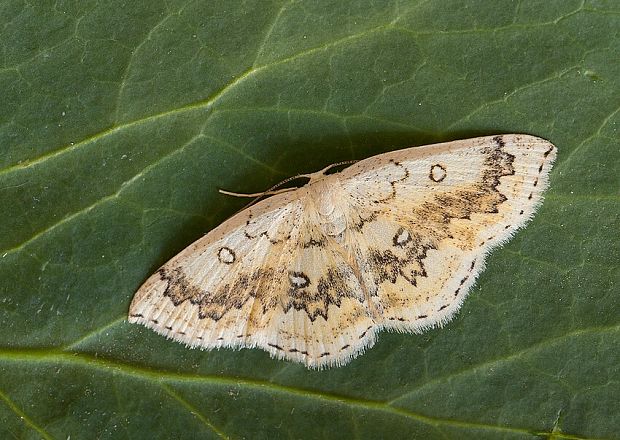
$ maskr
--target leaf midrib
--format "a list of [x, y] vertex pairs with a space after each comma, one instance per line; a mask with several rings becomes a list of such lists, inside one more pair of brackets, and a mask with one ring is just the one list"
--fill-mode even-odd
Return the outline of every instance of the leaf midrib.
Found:
[[366, 410], [385, 412], [389, 414], [414, 420], [437, 428], [443, 425], [467, 429], [477, 429], [524, 434], [536, 436], [556, 436], [553, 438], [582, 439], [586, 438], [562, 434], [555, 431], [542, 432], [524, 428], [496, 425], [428, 416], [407, 410], [394, 404], [399, 401], [423, 389], [456, 377], [490, 367], [498, 363], [512, 361], [532, 352], [538, 351], [563, 342], [570, 338], [599, 333], [611, 333], [620, 331], [620, 324], [602, 327], [594, 327], [578, 330], [553, 338], [538, 343], [505, 357], [494, 359], [454, 373], [437, 378], [388, 401], [370, 400], [289, 386], [266, 381], [246, 378], [173, 372], [125, 363], [77, 352], [70, 353], [59, 349], [8, 349], [0, 350], [0, 362], [65, 364], [85, 368], [91, 368], [109, 373], [125, 375], [161, 385], [171, 383], [207, 383], [214, 386], [241, 387], [252, 390], [276, 392], [292, 395], [296, 397], [314, 399], [358, 408]]
[[479, 429], [533, 435], [547, 435], [551, 433], [540, 433], [524, 428], [520, 428], [430, 417], [393, 406], [385, 402], [364, 399], [354, 398], [277, 384], [269, 382], [244, 378], [232, 378], [224, 376], [198, 375], [171, 372], [117, 362], [85, 354], [72, 354], [50, 350], [23, 350], [14, 352], [3, 350], [0, 354], [0, 361], [29, 362], [61, 364], [92, 368], [109, 373], [121, 374], [146, 381], [151, 384], [164, 384], [177, 382], [191, 382], [208, 383], [214, 386], [235, 387], [244, 387], [251, 390], [276, 392], [333, 403], [356, 407], [366, 410], [386, 412], [390, 414], [411, 419], [435, 427], [443, 425], [471, 429]]

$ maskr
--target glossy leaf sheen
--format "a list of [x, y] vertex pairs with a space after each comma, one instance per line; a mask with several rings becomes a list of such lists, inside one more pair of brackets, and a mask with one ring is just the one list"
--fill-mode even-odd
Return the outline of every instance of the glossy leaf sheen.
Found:
[[[7, 0], [0, 3], [0, 207], [0, 417], [1, 438], [440, 438], [617, 438], [620, 434], [620, 303], [620, 133], [620, 11], [615, 0], [509, 1], [311, 1], [28, 2]], [[190, 350], [124, 320], [136, 287], [161, 264], [243, 206], [244, 201], [218, 194], [218, 187], [239, 192], [258, 192], [297, 172], [312, 172], [332, 162], [364, 157], [407, 146], [490, 134], [524, 132], [550, 139], [560, 150], [546, 201], [532, 223], [489, 259], [488, 266], [454, 322], [422, 335], [382, 334], [376, 346], [344, 368], [316, 371], [273, 359], [260, 350], [205, 352]]]

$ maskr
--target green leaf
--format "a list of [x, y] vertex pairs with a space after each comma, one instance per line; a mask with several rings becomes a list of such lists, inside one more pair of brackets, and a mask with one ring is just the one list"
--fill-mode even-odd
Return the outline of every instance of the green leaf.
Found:
[[[620, 239], [620, 33], [620, 10], [616, 0], [513, 1], [509, 0], [323, 1], [38, 1], [5, 0], [0, 3], [0, 203], [3, 213], [0, 225], [0, 438], [426, 438], [567, 438], [617, 438], [620, 434]], [[218, 187], [240, 192], [258, 192], [296, 173], [314, 171], [330, 163], [432, 142], [509, 132], [534, 134], [553, 141], [559, 152], [546, 201], [532, 223], [489, 259], [488, 266], [456, 318], [443, 328], [420, 335], [382, 334], [376, 346], [344, 368], [316, 371], [271, 358], [260, 350], [202, 352], [188, 349], [124, 319], [136, 288], [161, 264], [239, 209], [244, 201], [218, 194]]]

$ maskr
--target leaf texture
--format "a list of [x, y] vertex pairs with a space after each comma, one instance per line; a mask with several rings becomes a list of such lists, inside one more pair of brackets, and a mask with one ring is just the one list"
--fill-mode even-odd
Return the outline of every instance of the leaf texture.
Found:
[[[620, 244], [620, 105], [620, 13], [617, 2], [600, 0], [538, 2], [417, 0], [409, 2], [336, 1], [158, 2], [0, 2], [0, 207], [0, 387], [0, 438], [341, 438], [619, 438]], [[242, 207], [244, 201], [219, 194], [217, 188], [257, 193], [294, 174], [315, 171], [332, 162], [362, 158], [402, 147], [513, 131], [547, 138], [559, 148], [546, 199], [533, 222], [502, 249], [495, 251], [457, 318], [445, 327], [419, 336], [382, 333], [374, 349], [343, 368], [319, 372], [271, 358], [259, 350], [201, 352], [187, 349], [126, 321], [128, 306], [137, 287], [162, 263]]]

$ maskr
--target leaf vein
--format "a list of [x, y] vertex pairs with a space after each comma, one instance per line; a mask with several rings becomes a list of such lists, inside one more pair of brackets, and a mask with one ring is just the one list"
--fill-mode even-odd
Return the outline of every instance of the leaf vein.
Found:
[[175, 13], [164, 14], [161, 20], [154, 25], [146, 34], [144, 38], [131, 50], [131, 54], [123, 73], [119, 85], [114, 112], [114, 120], [117, 124], [119, 120], [119, 114], [122, 96], [125, 88], [129, 72], [136, 54], [142, 47], [146, 43], [151, 40], [153, 33], [171, 17], [174, 15], [179, 15], [185, 7], [184, 5]]
[[256, 68], [257, 63], [261, 57], [268, 41], [271, 35], [283, 12], [292, 4], [294, 0], [290, 0], [286, 3], [283, 3], [279, 10], [272, 21], [272, 22], [264, 36], [257, 50], [254, 60], [252, 64], [252, 68]]
[[290, 56], [256, 68], [250, 68], [241, 73], [235, 80], [225, 85], [216, 92], [206, 99], [133, 120], [120, 125], [114, 126], [98, 133], [92, 135], [82, 140], [19, 163], [0, 170], [0, 175], [37, 166], [49, 160], [70, 152], [105, 137], [142, 124], [156, 121], [163, 118], [192, 111], [202, 111], [211, 107], [231, 90], [251, 76], [271, 68], [291, 62], [299, 58], [319, 52], [329, 48], [371, 35], [382, 30], [389, 30], [388, 26], [383, 25], [344, 37], [335, 41], [311, 48]]
[[469, 113], [458, 119], [449, 125], [445, 130], [451, 130], [462, 123], [471, 120], [472, 117], [496, 104], [505, 103], [518, 93], [522, 92], [531, 88], [536, 87], [555, 80], [560, 79], [565, 75], [577, 69], [577, 67], [571, 67], [559, 72], [555, 72], [551, 75], [519, 86], [515, 88], [509, 93], [504, 94], [501, 98], [483, 103], [476, 108], [471, 110]]
[[520, 359], [530, 353], [545, 349], [554, 345], [561, 343], [570, 338], [584, 336], [582, 335], [597, 334], [611, 332], [618, 332], [620, 329], [620, 324], [601, 327], [592, 327], [573, 331], [553, 338], [547, 339], [509, 355], [489, 360], [485, 362], [442, 376], [437, 377], [398, 396], [388, 401], [388, 404], [396, 403], [400, 400], [418, 393], [422, 390], [434, 386], [463, 375], [474, 373], [478, 371], [488, 369], [496, 365], [514, 360]]
[[310, 390], [251, 379], [218, 376], [196, 375], [157, 370], [146, 367], [139, 367], [80, 353], [71, 354], [50, 350], [22, 350], [18, 352], [0, 351], [0, 360], [23, 362], [31, 361], [38, 362], [62, 363], [91, 368], [114, 374], [122, 374], [142, 379], [154, 384], [188, 382], [206, 383], [215, 386], [240, 387], [261, 392], [269, 391], [283, 393], [306, 399], [315, 399], [325, 402], [359, 408], [365, 410], [378, 411], [413, 420], [429, 425], [437, 429], [442, 425], [458, 427], [468, 429], [482, 429], [502, 432], [523, 433], [532, 434], [532, 431], [527, 429], [433, 417], [427, 416], [394, 406], [388, 402], [379, 401], [332, 394], [321, 391]]
[[170, 153], [163, 156], [156, 161], [143, 168], [140, 172], [129, 179], [121, 183], [119, 188], [116, 192], [100, 198], [90, 205], [83, 208], [69, 215], [64, 217], [57, 222], [37, 232], [28, 239], [17, 245], [9, 249], [3, 249], [0, 253], [7, 254], [12, 254], [22, 249], [39, 238], [52, 231], [64, 224], [80, 216], [89, 212], [98, 206], [104, 203], [118, 198], [123, 192], [129, 186], [140, 178], [151, 169], [155, 167], [164, 161], [182, 152], [185, 148], [196, 140], [205, 135], [199, 134], [189, 140], [180, 147], [174, 150]]
[[53, 437], [49, 433], [39, 426], [21, 409], [0, 389], [0, 399], [4, 401], [7, 407], [17, 415], [21, 421], [30, 428], [36, 431], [40, 436], [46, 440], [53, 440]]
[[219, 437], [223, 439], [228, 439], [231, 438], [216, 427], [202, 414], [192, 405], [169, 386], [165, 384], [161, 384], [162, 389], [171, 397], [198, 419], [202, 423]]
[[83, 353], [68, 353], [57, 350], [17, 349], [8, 349], [0, 350], [0, 361], [15, 362], [65, 363], [140, 378], [153, 383], [163, 383], [194, 382], [213, 385], [238, 386], [261, 391], [268, 390], [290, 394], [303, 398], [312, 398], [344, 405], [356, 406], [364, 409], [386, 412], [418, 421], [436, 427], [443, 425], [472, 429], [479, 429], [528, 434], [543, 435], [543, 433], [535, 433], [528, 429], [449, 419], [432, 417], [410, 411], [396, 405], [401, 398], [419, 391], [424, 388], [463, 374], [485, 368], [498, 363], [520, 358], [532, 351], [543, 349], [572, 337], [620, 331], [620, 324], [603, 327], [593, 327], [574, 331], [558, 337], [550, 339], [526, 348], [509, 356], [489, 361], [471, 368], [436, 379], [389, 401], [378, 401], [331, 394], [322, 391], [302, 389], [291, 386], [251, 379], [186, 373], [178, 373], [127, 364]]
[[581, 141], [568, 155], [562, 162], [557, 165], [555, 171], [556, 173], [560, 171], [566, 167], [574, 158], [576, 154], [584, 145], [597, 137], [601, 136], [601, 132], [607, 125], [612, 118], [620, 112], [620, 107], [618, 107], [605, 117], [594, 132], [589, 136]]

